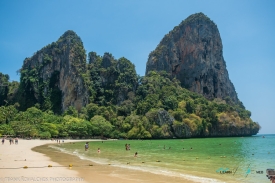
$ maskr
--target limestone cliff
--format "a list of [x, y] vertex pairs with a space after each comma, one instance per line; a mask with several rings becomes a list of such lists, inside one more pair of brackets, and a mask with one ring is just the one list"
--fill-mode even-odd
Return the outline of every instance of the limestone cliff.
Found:
[[239, 101], [234, 87], [229, 78], [228, 72], [226, 68], [226, 64], [223, 57], [223, 50], [221, 38], [217, 27], [215, 23], [202, 13], [198, 13], [190, 16], [182, 22], [166, 35], [164, 37], [154, 51], [150, 53], [147, 63], [146, 70], [146, 75], [150, 71], [154, 70], [159, 71], [165, 70], [171, 77], [175, 77], [180, 80], [182, 86], [194, 92], [204, 95], [206, 98], [211, 99], [218, 98], [225, 99], [229, 97], [234, 104], [238, 103]]
[[20, 86], [22, 95], [26, 97], [26, 101], [20, 102], [23, 104], [22, 108], [26, 108], [31, 106], [35, 103], [39, 103], [43, 109], [51, 109], [55, 112], [59, 113], [65, 111], [69, 106], [73, 106], [78, 110], [88, 103], [88, 93], [81, 74], [86, 72], [86, 56], [81, 39], [72, 31], [66, 31], [58, 40], [36, 52], [32, 57], [25, 59], [21, 72], [21, 79]]

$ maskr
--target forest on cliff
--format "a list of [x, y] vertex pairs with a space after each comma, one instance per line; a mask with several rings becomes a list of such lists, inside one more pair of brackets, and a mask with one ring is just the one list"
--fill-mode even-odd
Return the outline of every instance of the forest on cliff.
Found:
[[[233, 105], [230, 101], [230, 97], [225, 100], [217, 99], [210, 101], [204, 97], [181, 87], [176, 79], [170, 80], [165, 72], [158, 73], [153, 71], [147, 76], [141, 77], [135, 74], [134, 67], [128, 67], [124, 72], [118, 73], [116, 80], [104, 86], [95, 79], [102, 68], [99, 66], [89, 71], [90, 78], [93, 78], [91, 102], [77, 111], [72, 105], [63, 113], [51, 103], [51, 109], [36, 103], [33, 106], [20, 111], [20, 103], [16, 102], [16, 97], [20, 100], [20, 96], [15, 96], [16, 91], [18, 92], [20, 83], [14, 82], [8, 82], [8, 76], [1, 74], [1, 82], [8, 85], [1, 88], [0, 127], [0, 134], [27, 137], [33, 137], [48, 138], [55, 137], [90, 138], [94, 136], [100, 137], [121, 138], [131, 138], [135, 139], [146, 138], [178, 138], [197, 137], [220, 136], [235, 136], [256, 134], [259, 129], [259, 124], [250, 120], [251, 113], [240, 105]], [[118, 105], [116, 94], [123, 87], [127, 87], [136, 87], [135, 92], [131, 91], [127, 93], [127, 100], [125, 100]], [[118, 81], [127, 79], [136, 81], [136, 86], [123, 82]], [[133, 65], [127, 59], [122, 58], [125, 63]], [[53, 98], [59, 96], [54, 96], [56, 92], [52, 92]], [[102, 61], [99, 59], [98, 64]]]

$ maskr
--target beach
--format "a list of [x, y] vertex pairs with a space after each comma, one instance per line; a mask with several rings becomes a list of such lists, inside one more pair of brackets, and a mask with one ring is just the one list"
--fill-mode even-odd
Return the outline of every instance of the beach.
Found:
[[[47, 147], [47, 144], [57, 144], [56, 141], [46, 140], [23, 140], [19, 139], [18, 145], [12, 144], [12, 145], [6, 140], [4, 145], [0, 145], [0, 182], [43, 182], [47, 183], [54, 182], [68, 182], [73, 183], [78, 182], [89, 183], [87, 182], [114, 183], [134, 183], [147, 182], [145, 183], [184, 182], [191, 183], [192, 181], [177, 177], [160, 175], [154, 174], [149, 172], [137, 171], [113, 166], [112, 164], [108, 165], [102, 165], [86, 160], [81, 160], [79, 157], [57, 151]], [[79, 140], [65, 140], [65, 143], [70, 143], [79, 142]], [[88, 141], [83, 139], [83, 152], [84, 150], [84, 141]], [[200, 183], [200, 180], [196, 181]]]

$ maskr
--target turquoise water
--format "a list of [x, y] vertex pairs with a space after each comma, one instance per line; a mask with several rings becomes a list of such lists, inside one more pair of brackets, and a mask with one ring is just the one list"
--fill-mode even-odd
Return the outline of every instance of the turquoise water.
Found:
[[[163, 174], [169, 176], [174, 176], [181, 177], [200, 182], [252, 182], [259, 183], [270, 182], [266, 176], [266, 169], [271, 168], [275, 169], [275, 135], [264, 135], [265, 137], [260, 136], [244, 137], [215, 138], [180, 139], [166, 140], [119, 140], [99, 142], [94, 141], [89, 143], [90, 147], [88, 151], [84, 151], [84, 142], [71, 143], [66, 143], [61, 146], [50, 146], [66, 153], [72, 154], [84, 159], [97, 163], [115, 166], [125, 168], [151, 172], [157, 174]], [[130, 144], [131, 150], [125, 151], [125, 143]], [[134, 157], [134, 152], [138, 152], [138, 157]], [[96, 152], [98, 148], [102, 149], [100, 153]], [[223, 173], [224, 170], [228, 173]]]

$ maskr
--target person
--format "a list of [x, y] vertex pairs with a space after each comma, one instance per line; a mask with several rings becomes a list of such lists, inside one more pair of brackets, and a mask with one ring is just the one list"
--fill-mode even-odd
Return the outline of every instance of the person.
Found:
[[100, 149], [99, 147], [97, 152], [100, 153]]
[[137, 157], [138, 153], [136, 152], [135, 151], [134, 157]]
[[86, 141], [85, 147], [85, 151], [87, 151], [89, 147], [88, 141], [87, 143]]
[[18, 138], [16, 136], [15, 140], [15, 144], [18, 144]]
[[2, 145], [3, 145], [5, 141], [4, 136], [2, 139]]
[[126, 152], [128, 149], [128, 144], [126, 142], [125, 146]]

